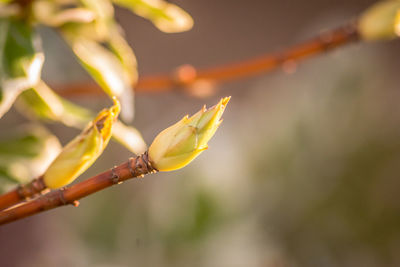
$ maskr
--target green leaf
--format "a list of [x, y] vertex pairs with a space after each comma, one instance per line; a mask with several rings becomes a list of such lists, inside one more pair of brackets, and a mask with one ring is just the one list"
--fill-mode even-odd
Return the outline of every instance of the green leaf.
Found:
[[136, 59], [131, 49], [125, 40], [122, 35], [122, 31], [114, 19], [114, 10], [110, 0], [80, 0], [82, 8], [93, 13], [93, 20], [88, 23], [68, 23], [59, 28], [83, 66], [94, 79], [103, 89], [109, 96], [116, 96], [122, 104], [121, 117], [127, 121], [132, 121], [134, 116], [133, 97], [134, 99], [132, 86], [137, 82], [137, 68]]
[[32, 19], [37, 23], [43, 24], [52, 27], [59, 27], [67, 23], [88, 23], [92, 22], [96, 18], [93, 12], [87, 8], [61, 5], [57, 1], [49, 0], [36, 0], [32, 2]]
[[131, 79], [128, 75], [123, 65], [116, 55], [111, 51], [104, 47], [99, 43], [85, 38], [77, 37], [70, 40], [70, 44], [75, 54], [79, 59], [83, 66], [93, 78], [103, 89], [109, 96], [116, 96], [121, 102], [122, 109], [121, 114], [125, 120], [130, 121], [133, 119], [133, 90], [131, 86]]
[[14, 138], [13, 137], [8, 140], [0, 142], [0, 156], [7, 157], [32, 157], [36, 155], [40, 149], [40, 141], [39, 137], [32, 134], [21, 136]]
[[65, 12], [68, 16], [67, 17], [72, 15], [76, 17], [78, 15], [82, 16], [80, 21], [76, 19], [71, 20], [66, 23], [59, 25], [62, 33], [67, 36], [68, 39], [79, 37], [83, 37], [90, 40], [100, 42], [107, 42], [110, 38], [110, 33], [111, 29], [116, 23], [114, 19], [114, 9], [110, 1], [106, 0], [80, 0], [80, 6], [75, 8], [66, 8], [59, 12], [59, 16], [65, 17]]
[[143, 153], [147, 150], [147, 146], [142, 137], [142, 136], [138, 130], [132, 127], [128, 126], [124, 124], [120, 121], [117, 121], [114, 126], [113, 129], [113, 138], [122, 145], [132, 152], [138, 155]]
[[107, 45], [110, 50], [115, 56], [119, 61], [123, 69], [123, 74], [129, 85], [128, 92], [123, 93], [126, 99], [120, 98], [122, 107], [121, 112], [121, 117], [130, 123], [133, 119], [134, 115], [134, 95], [133, 86], [135, 86], [138, 80], [137, 62], [134, 53], [129, 45], [123, 36], [123, 32], [121, 28], [120, 29], [116, 23], [111, 29], [109, 39]]
[[170, 33], [187, 31], [191, 29], [193, 25], [193, 20], [189, 14], [182, 9], [177, 6], [161, 0], [113, 0], [113, 2], [117, 4], [127, 8], [131, 10], [138, 15], [151, 20], [154, 25], [160, 30], [164, 32]]
[[106, 39], [109, 35], [110, 27], [114, 22], [114, 8], [109, 0], [80, 0], [84, 8], [91, 10], [94, 14], [95, 18], [93, 24], [95, 32], [99, 35]]
[[84, 7], [89, 9], [93, 11], [96, 15], [98, 21], [104, 20], [103, 21], [112, 19], [114, 15], [114, 9], [110, 1], [108, 0], [80, 0]]
[[[24, 115], [32, 119], [36, 118], [46, 121], [57, 121], [69, 126], [81, 129], [91, 120], [94, 118], [94, 113], [86, 108], [77, 105], [61, 97], [48, 87], [44, 82], [40, 82], [35, 88], [24, 91], [17, 100], [16, 105], [17, 109]], [[138, 130], [124, 124], [120, 121], [115, 123], [113, 130], [113, 138], [122, 145], [135, 154], [141, 154], [146, 150], [147, 146]]]
[[61, 149], [61, 146], [56, 137], [51, 134], [44, 128], [35, 124], [31, 124], [7, 131], [2, 131], [2, 141], [0, 143], [0, 192], [7, 190], [10, 186], [14, 186], [18, 183], [24, 183], [42, 174], [57, 155]]
[[16, 103], [16, 107], [29, 118], [36, 117], [46, 121], [58, 121], [68, 126], [79, 128], [82, 128], [89, 121], [93, 118], [93, 114], [88, 110], [72, 103], [60, 97], [41, 80], [34, 88], [26, 90], [21, 94]]
[[128, 78], [131, 85], [135, 85], [138, 79], [137, 62], [135, 55], [133, 51], [123, 36], [123, 30], [116, 25], [115, 25], [111, 30], [108, 45], [112, 51], [122, 64], [125, 74]]
[[0, 118], [6, 113], [20, 93], [25, 90], [35, 85], [39, 80], [44, 58], [43, 54], [38, 47], [38, 40], [31, 27], [24, 22], [13, 19], [8, 19], [0, 18]]
[[7, 183], [16, 184], [20, 183], [19, 182], [18, 178], [14, 175], [13, 175], [11, 170], [5, 166], [1, 166], [0, 164], [0, 178], [3, 180], [0, 180], [0, 192], [2, 192], [7, 191], [2, 189], [3, 186], [6, 186]]

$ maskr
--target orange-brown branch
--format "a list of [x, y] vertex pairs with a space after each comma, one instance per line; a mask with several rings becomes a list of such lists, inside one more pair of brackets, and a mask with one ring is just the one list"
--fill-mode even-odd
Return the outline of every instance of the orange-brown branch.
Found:
[[40, 193], [47, 188], [44, 182], [42, 177], [40, 177], [33, 180], [29, 183], [25, 185], [19, 185], [18, 187], [11, 191], [2, 195], [0, 195], [0, 210], [2, 210], [19, 203], [19, 202], [24, 201]]
[[[286, 63], [297, 62], [304, 59], [359, 40], [356, 22], [351, 22], [341, 27], [327, 31], [311, 39], [278, 52], [271, 53], [247, 60], [198, 70], [193, 67], [184, 66], [177, 69], [177, 71], [171, 74], [151, 75], [140, 78], [135, 88], [136, 92], [145, 92], [154, 93], [171, 91], [176, 88], [186, 87], [200, 80], [207, 80], [217, 83], [221, 83], [250, 77], [261, 74], [264, 74], [282, 66]], [[67, 97], [89, 94], [101, 94], [101, 91], [95, 83], [76, 83], [59, 86], [55, 86], [61, 95]]]
[[147, 174], [158, 171], [151, 165], [146, 152], [144, 154], [135, 158], [130, 158], [127, 162], [102, 173], [70, 187], [52, 191], [26, 203], [20, 205], [0, 212], [0, 225], [4, 224], [51, 209], [70, 204], [77, 206], [78, 204], [78, 200], [89, 195], [113, 185], [121, 183], [126, 180], [131, 178], [140, 177]]

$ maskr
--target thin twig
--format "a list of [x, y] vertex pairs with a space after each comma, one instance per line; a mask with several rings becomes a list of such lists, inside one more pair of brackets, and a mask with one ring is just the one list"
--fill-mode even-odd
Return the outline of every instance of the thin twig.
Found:
[[[188, 65], [178, 68], [173, 74], [166, 74], [145, 76], [139, 79], [138, 83], [135, 87], [136, 92], [146, 92], [155, 93], [171, 91], [177, 88], [187, 88], [197, 81], [204, 80], [220, 83], [246, 78], [261, 74], [267, 73], [289, 63], [296, 63], [304, 59], [354, 42], [359, 40], [359, 36], [356, 22], [349, 22], [343, 26], [324, 32], [315, 37], [281, 51], [271, 53], [247, 60], [198, 70], [191, 66], [191, 71], [187, 71]], [[101, 91], [95, 83], [77, 83], [73, 84], [67, 84], [55, 87], [61, 96], [70, 97], [81, 95], [101, 94]]]
[[40, 177], [33, 180], [29, 183], [25, 185], [19, 185], [18, 187], [11, 191], [2, 195], [0, 195], [0, 210], [3, 210], [14, 205], [19, 203], [20, 202], [27, 200], [39, 194], [47, 188], [43, 180], [43, 177]]
[[51, 209], [70, 204], [78, 206], [78, 200], [99, 191], [116, 184], [119, 184], [128, 179], [138, 177], [142, 177], [147, 174], [153, 173], [158, 171], [151, 165], [147, 153], [147, 152], [135, 158], [130, 158], [127, 162], [86, 180], [66, 188], [64, 188], [52, 191], [26, 203], [20, 205], [0, 212], [0, 225], [8, 223]]

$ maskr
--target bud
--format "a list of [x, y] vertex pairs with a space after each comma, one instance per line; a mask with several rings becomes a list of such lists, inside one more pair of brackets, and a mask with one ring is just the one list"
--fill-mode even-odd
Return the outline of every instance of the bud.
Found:
[[184, 167], [197, 157], [200, 153], [208, 148], [207, 144], [216, 131], [222, 121], [220, 119], [230, 98], [229, 96], [220, 100], [218, 104], [208, 109], [204, 106], [201, 110], [191, 117], [185, 116], [177, 123], [162, 131], [154, 140], [149, 149], [149, 158], [153, 165], [160, 171], [172, 171]]
[[395, 20], [395, 32], [397, 36], [400, 36], [400, 8], [397, 12]]
[[81, 134], [76, 137], [66, 145], [44, 174], [44, 182], [47, 187], [52, 189], [62, 187], [72, 182], [95, 162], [96, 159], [100, 156], [107, 145], [112, 134], [112, 126], [116, 121], [120, 111], [120, 105], [116, 98], [113, 98], [114, 104], [111, 108], [102, 110], [93, 121], [88, 124]]
[[364, 40], [389, 40], [394, 38], [399, 35], [398, 17], [400, 12], [400, 0], [387, 0], [385, 1], [380, 1], [374, 4], [361, 15], [358, 28], [361, 36]]

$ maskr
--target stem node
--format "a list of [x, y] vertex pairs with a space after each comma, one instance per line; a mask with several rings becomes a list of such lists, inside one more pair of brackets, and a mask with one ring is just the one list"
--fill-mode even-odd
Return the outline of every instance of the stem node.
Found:
[[111, 180], [113, 184], [118, 184], [123, 183], [120, 180], [120, 178], [116, 171], [117, 166], [114, 166], [111, 170]]

